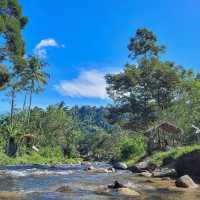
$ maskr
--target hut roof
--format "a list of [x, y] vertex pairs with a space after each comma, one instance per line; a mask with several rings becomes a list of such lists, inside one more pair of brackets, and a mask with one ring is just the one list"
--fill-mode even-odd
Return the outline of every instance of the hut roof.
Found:
[[28, 138], [33, 139], [36, 137], [34, 135], [30, 134], [26, 134], [22, 137], [24, 138]]
[[183, 133], [183, 129], [180, 128], [173, 124], [169, 122], [165, 122], [167, 121], [163, 122], [162, 122], [155, 126], [147, 130], [146, 133], [151, 132], [154, 130], [159, 129], [160, 129], [166, 132], [176, 134], [182, 133], [181, 134]]

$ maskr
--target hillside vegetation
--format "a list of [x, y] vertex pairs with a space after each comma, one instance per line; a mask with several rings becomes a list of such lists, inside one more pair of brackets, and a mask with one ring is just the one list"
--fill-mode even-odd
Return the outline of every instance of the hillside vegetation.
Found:
[[[47, 72], [48, 61], [34, 54], [28, 55], [25, 48], [25, 42], [23, 36], [23, 32], [29, 19], [24, 16], [18, 0], [2, 0], [0, 4], [0, 53], [0, 89], [10, 103], [10, 112], [0, 116], [0, 164], [27, 163], [59, 163], [74, 162], [80, 159], [88, 160], [136, 162], [141, 157], [150, 152], [149, 143], [153, 141], [156, 151], [163, 150], [163, 146], [171, 149], [170, 151], [157, 153], [152, 156], [152, 162], [162, 164], [162, 158], [174, 159], [179, 155], [199, 146], [185, 147], [179, 149], [175, 148], [191, 144], [199, 144], [200, 138], [199, 132], [200, 122], [200, 75], [191, 70], [187, 66], [183, 67], [170, 60], [165, 60], [162, 56], [166, 51], [166, 47], [158, 42], [157, 36], [150, 30], [146, 28], [138, 28], [128, 43], [128, 49], [129, 53], [126, 64], [121, 72], [105, 75], [108, 96], [112, 99], [112, 104], [102, 107], [80, 106], [69, 107], [62, 102], [49, 106], [45, 109], [32, 106], [33, 97], [43, 92], [50, 78]], [[147, 134], [146, 130], [157, 125], [161, 121], [170, 122], [183, 131], [179, 134], [162, 133], [161, 137], [155, 134]], [[25, 97], [20, 108], [16, 106], [17, 93]]]

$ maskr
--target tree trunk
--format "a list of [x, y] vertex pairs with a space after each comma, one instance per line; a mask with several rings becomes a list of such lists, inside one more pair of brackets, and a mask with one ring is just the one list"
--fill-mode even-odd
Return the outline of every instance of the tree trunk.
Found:
[[29, 101], [28, 114], [28, 123], [29, 125], [31, 114], [32, 99], [33, 89], [31, 89], [30, 94]]
[[11, 92], [11, 106], [10, 119], [10, 123], [12, 127], [13, 125], [13, 118], [14, 114], [15, 100], [15, 91], [14, 88]]
[[25, 111], [27, 98], [27, 90], [25, 93], [23, 105], [23, 111]]
[[11, 157], [15, 157], [17, 152], [17, 145], [14, 139], [15, 138], [10, 137], [8, 140], [6, 147], [6, 154]]

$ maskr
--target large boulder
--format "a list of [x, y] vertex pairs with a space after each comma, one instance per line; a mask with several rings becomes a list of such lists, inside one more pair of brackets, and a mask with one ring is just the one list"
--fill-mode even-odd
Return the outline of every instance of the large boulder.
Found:
[[116, 162], [118, 163], [114, 163], [113, 166], [115, 169], [124, 170], [126, 170], [128, 168], [126, 164], [121, 162]]
[[195, 182], [189, 177], [191, 176], [185, 175], [183, 176], [178, 179], [177, 179], [175, 183], [177, 187], [190, 188], [197, 188], [198, 187], [197, 184], [193, 183]]
[[187, 174], [193, 178], [200, 177], [200, 150], [195, 150], [195, 151], [185, 154], [177, 159], [175, 163], [175, 168], [179, 177]]
[[155, 170], [157, 167], [155, 164], [151, 163], [150, 163], [147, 161], [143, 161], [138, 163], [137, 164], [130, 167], [128, 169], [134, 173], [139, 173], [147, 171], [151, 171], [150, 172]]

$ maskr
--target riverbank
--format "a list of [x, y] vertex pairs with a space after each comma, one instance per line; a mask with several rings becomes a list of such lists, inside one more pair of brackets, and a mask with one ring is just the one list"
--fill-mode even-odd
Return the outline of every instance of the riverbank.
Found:
[[[82, 162], [83, 158], [80, 157], [76, 158], [67, 158], [63, 157], [61, 153], [56, 153], [56, 151], [51, 154], [49, 152], [45, 152], [45, 150], [40, 151], [42, 152], [33, 152], [29, 154], [24, 154], [20, 156], [14, 157], [16, 158], [9, 157], [4, 153], [1, 150], [0, 155], [0, 165], [3, 166], [8, 165], [29, 164], [77, 164]], [[187, 146], [183, 147], [173, 148], [168, 151], [162, 152], [156, 152], [145, 158], [148, 159], [148, 162], [157, 166], [160, 167], [170, 163], [171, 162], [175, 161], [178, 157], [196, 150], [200, 150], [200, 145], [194, 145], [190, 146]], [[125, 163], [129, 166], [127, 167], [134, 165], [139, 161], [141, 161], [143, 155], [136, 157], [128, 160], [124, 160], [120, 161]]]
[[25, 155], [14, 157], [16, 158], [9, 157], [4, 153], [0, 152], [0, 164], [1, 166], [12, 165], [29, 164], [53, 164], [51, 165], [58, 164], [76, 164], [81, 163], [82, 159], [83, 158], [66, 158], [59, 156], [48, 157], [42, 156], [38, 153], [34, 152], [29, 154], [23, 154]]
[[[176, 148], [172, 148], [168, 151], [161, 151], [155, 152], [151, 155], [146, 157], [145, 159], [147, 159], [149, 163], [153, 164], [159, 167], [169, 164], [169, 163], [174, 161], [180, 157], [181, 156], [188, 153], [192, 152], [196, 150], [200, 150], [200, 145], [193, 145], [189, 146], [185, 146]], [[144, 155], [141, 155], [143, 156], [133, 158], [133, 159], [126, 160], [122, 160], [122, 162], [126, 163], [129, 166], [135, 165], [138, 161], [141, 161]]]

